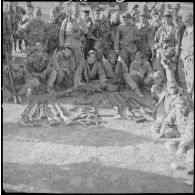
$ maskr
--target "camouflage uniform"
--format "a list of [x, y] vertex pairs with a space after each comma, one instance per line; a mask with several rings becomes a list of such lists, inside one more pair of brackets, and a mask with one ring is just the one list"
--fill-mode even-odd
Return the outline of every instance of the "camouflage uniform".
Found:
[[[68, 59], [63, 55], [63, 51], [58, 51], [55, 56], [53, 60], [53, 66], [57, 72], [56, 84], [62, 84], [62, 82], [64, 87], [65, 85], [65, 88], [69, 88], [72, 85], [75, 68], [75, 65], [74, 60], [72, 54]], [[70, 50], [72, 51], [71, 48]]]
[[94, 47], [94, 48], [96, 51], [98, 56], [98, 60], [102, 62], [103, 58], [103, 55], [106, 59], [108, 54], [108, 53], [111, 48], [111, 39], [110, 26], [109, 22], [106, 18], [102, 18], [100, 21], [96, 21], [94, 25], [91, 26], [91, 28], [89, 28], [89, 34], [88, 36], [92, 39], [94, 38], [99, 40], [95, 40]]
[[6, 53], [7, 51], [10, 55], [12, 51], [12, 44], [10, 40], [11, 36], [12, 36], [12, 32], [11, 25], [8, 18], [7, 14], [3, 12], [3, 59], [6, 59]]
[[75, 19], [70, 17], [67, 17], [62, 23], [59, 35], [59, 46], [62, 47], [66, 44], [70, 44], [72, 49], [73, 49], [73, 53], [75, 61], [76, 68], [79, 66], [80, 62], [84, 59], [83, 46], [83, 37], [82, 33], [85, 34], [89, 33], [88, 32], [88, 29], [84, 21], [80, 18]]
[[[193, 23], [192, 26], [187, 28], [186, 29], [184, 33], [181, 45], [181, 58], [184, 64], [185, 80], [186, 80], [187, 88], [187, 92], [189, 93], [193, 93], [194, 83], [194, 41], [194, 37]], [[188, 15], [183, 19], [188, 19], [191, 17], [193, 17], [191, 13], [190, 15], [188, 12]]]
[[[57, 24], [56, 20], [50, 19], [48, 23], [46, 23], [45, 29], [45, 33], [46, 45], [47, 53], [50, 55], [52, 55], [56, 48], [57, 49], [59, 45], [59, 37], [60, 27], [58, 23]], [[52, 12], [51, 14], [55, 14], [55, 11], [54, 13]]]
[[[135, 44], [135, 41], [139, 40], [139, 31], [138, 27], [134, 24], [132, 22], [132, 24], [128, 26], [126, 25], [119, 25], [115, 37], [114, 45], [114, 49], [115, 51], [119, 51], [119, 56], [122, 58], [129, 68], [131, 62], [134, 60], [136, 51], [137, 51], [137, 48]], [[129, 14], [126, 14], [125, 17], [129, 17], [131, 18], [133, 17]]]
[[[37, 54], [36, 53], [32, 53], [27, 59], [26, 65], [27, 69], [28, 75], [27, 77], [30, 79], [34, 78], [38, 79], [40, 83], [45, 84], [47, 84], [48, 87], [53, 88], [53, 85], [56, 79], [57, 73], [57, 71], [52, 67], [51, 66], [48, 70], [47, 67], [49, 63], [50, 58], [48, 54], [44, 53], [43, 54], [42, 56], [37, 56]], [[42, 49], [43, 51], [43, 48]]]
[[[164, 73], [164, 81], [165, 79], [165, 72], [164, 68], [161, 63], [162, 63], [161, 60], [162, 54], [167, 60], [171, 60], [176, 61], [172, 59], [169, 58], [173, 56], [178, 56], [179, 52], [179, 34], [178, 30], [174, 27], [173, 23], [170, 25], [162, 24], [159, 28], [156, 34], [154, 39], [155, 43], [155, 45], [154, 45], [157, 50], [156, 60], [155, 61], [154, 66], [154, 70], [158, 70], [162, 72], [163, 75]], [[174, 72], [176, 67], [167, 66], [165, 70], [170, 72], [170, 71]], [[168, 16], [172, 13], [168, 12], [164, 14], [166, 15], [164, 16]], [[172, 63], [172, 65], [174, 64], [176, 63]], [[170, 56], [171, 51], [172, 55], [171, 54]], [[167, 79], [169, 79], [168, 77]]]
[[134, 81], [135, 81], [138, 86], [144, 85], [148, 87], [151, 87], [153, 79], [153, 71], [149, 62], [145, 60], [140, 59], [140, 61], [137, 61], [135, 60], [131, 63], [129, 73]]

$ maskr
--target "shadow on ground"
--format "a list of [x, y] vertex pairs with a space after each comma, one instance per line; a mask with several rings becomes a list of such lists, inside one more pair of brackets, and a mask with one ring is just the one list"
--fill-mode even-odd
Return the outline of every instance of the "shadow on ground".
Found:
[[145, 142], [153, 142], [154, 140], [143, 136], [139, 136], [129, 132], [125, 132], [120, 130], [114, 130], [110, 128], [100, 127], [102, 128], [87, 128], [79, 125], [75, 125], [68, 127], [64, 125], [60, 125], [52, 128], [50, 127], [41, 127], [37, 128], [27, 127], [23, 128], [19, 127], [16, 123], [3, 123], [3, 137], [6, 139], [11, 140], [15, 138], [15, 137], [19, 137], [25, 141], [25, 139], [34, 139], [41, 142], [48, 142], [67, 145], [86, 146], [126, 146], [138, 144], [141, 144]]
[[[188, 186], [182, 182], [182, 180], [177, 179], [152, 173], [126, 169], [113, 167], [103, 166], [102, 165], [90, 162], [85, 163], [77, 163], [66, 166], [43, 165], [39, 164], [32, 165], [9, 163], [3, 163], [3, 183], [18, 186], [22, 184], [26, 186], [18, 191], [28, 191], [30, 190], [36, 192], [49, 192], [72, 193], [150, 193], [188, 193], [192, 192], [192, 187]], [[6, 188], [3, 190], [9, 191], [13, 191], [13, 189]]]

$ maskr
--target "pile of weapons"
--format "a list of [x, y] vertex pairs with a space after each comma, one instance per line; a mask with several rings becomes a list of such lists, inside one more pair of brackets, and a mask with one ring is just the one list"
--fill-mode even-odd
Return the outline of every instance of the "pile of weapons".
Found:
[[150, 110], [147, 105], [142, 102], [132, 95], [119, 92], [115, 92], [117, 93], [108, 94], [107, 97], [107, 98], [111, 103], [112, 107], [114, 108], [115, 112], [113, 117], [116, 119], [125, 119], [130, 118], [134, 120], [139, 123], [140, 122], [147, 121], [151, 121], [153, 120], [151, 108]]
[[29, 99], [29, 103], [28, 104], [21, 115], [18, 122], [21, 125], [29, 126], [34, 127], [41, 126], [45, 124], [49, 124], [51, 126], [57, 125], [63, 123], [66, 125], [79, 124], [81, 124], [85, 126], [100, 126], [101, 124], [101, 119], [97, 116], [95, 107], [91, 106], [76, 106], [69, 110], [68, 110], [57, 101], [53, 96], [49, 95], [44, 95], [40, 96], [33, 96]]

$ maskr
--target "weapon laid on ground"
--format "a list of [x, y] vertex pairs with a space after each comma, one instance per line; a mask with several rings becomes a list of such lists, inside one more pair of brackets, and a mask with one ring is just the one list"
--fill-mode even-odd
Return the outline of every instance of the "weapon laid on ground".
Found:
[[13, 78], [11, 70], [11, 64], [8, 57], [8, 53], [6, 51], [6, 56], [8, 71], [9, 75], [12, 89], [14, 100], [15, 104], [18, 104], [18, 100], [16, 94], [15, 87], [13, 82]]
[[83, 85], [76, 87], [72, 87], [68, 89], [67, 88], [64, 92], [60, 92], [56, 94], [56, 98], [59, 98], [65, 96], [65, 95], [78, 90], [83, 89], [90, 89], [93, 85], [100, 84], [100, 80], [98, 80], [93, 82], [92, 82], [88, 84]]

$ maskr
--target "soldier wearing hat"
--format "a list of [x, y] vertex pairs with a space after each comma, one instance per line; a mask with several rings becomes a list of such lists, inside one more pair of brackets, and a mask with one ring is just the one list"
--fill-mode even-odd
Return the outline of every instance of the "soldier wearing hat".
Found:
[[56, 10], [52, 8], [50, 12], [50, 18], [48, 22], [46, 23], [45, 30], [45, 46], [47, 53], [51, 56], [52, 56], [54, 51], [58, 48], [59, 44], [59, 38], [60, 26], [57, 21], [57, 15], [55, 11]]
[[134, 23], [134, 19], [131, 15], [130, 13], [126, 12], [123, 16], [124, 24], [119, 25], [119, 26], [117, 30], [114, 43], [114, 49], [118, 55], [122, 58], [129, 68], [130, 64], [135, 58], [136, 50], [137, 52], [136, 41], [138, 41], [140, 39], [139, 35], [139, 31], [138, 27]]
[[62, 49], [57, 52], [53, 60], [53, 66], [57, 72], [57, 75], [55, 83], [56, 85], [60, 85], [66, 88], [72, 87], [70, 86], [73, 85], [73, 78], [75, 70], [75, 65], [74, 61], [73, 52], [71, 45], [72, 44], [67, 43]]
[[[179, 52], [179, 34], [178, 29], [176, 29], [172, 21], [172, 15], [171, 11], [167, 10], [164, 14], [164, 22], [159, 28], [154, 38], [154, 48], [157, 52], [156, 59], [157, 57], [155, 65], [154, 63], [154, 68], [155, 66], [157, 70], [161, 71], [164, 76], [164, 80], [166, 80], [165, 75], [165, 71], [163, 67], [162, 66], [161, 59], [162, 55], [166, 56], [167, 55], [163, 52], [167, 52], [165, 51], [170, 48], [173, 49], [173, 56], [171, 56], [172, 58], [175, 62], [176, 64], [176, 59], [178, 58]], [[175, 72], [172, 70], [171, 70], [171, 71]], [[168, 71], [170, 71], [169, 69]]]
[[[106, 75], [102, 66], [97, 60], [97, 55], [95, 50], [90, 50], [88, 54], [87, 60], [82, 60], [74, 75], [74, 85], [75, 87], [83, 85], [88, 80], [95, 80], [99, 79], [101, 81], [101, 85], [104, 89], [106, 86]], [[100, 91], [101, 89], [99, 83], [95, 88]]]
[[80, 12], [79, 8], [77, 4], [73, 4], [71, 7], [71, 12], [70, 16], [63, 20], [60, 30], [59, 37], [59, 46], [62, 47], [66, 44], [69, 43], [70, 43], [73, 50], [73, 53], [76, 67], [74, 68], [77, 68], [82, 60], [84, 59], [83, 46], [83, 34], [87, 34], [88, 33], [88, 29], [85, 23], [81, 17], [80, 19]]
[[185, 78], [187, 86], [187, 91], [188, 93], [193, 94], [194, 88], [194, 39], [193, 20], [193, 15], [191, 12], [187, 12], [183, 14], [183, 21], [186, 26], [186, 30], [184, 32], [181, 44], [181, 58], [183, 62], [184, 66]]
[[47, 67], [50, 61], [50, 58], [48, 54], [44, 52], [44, 49], [41, 43], [36, 43], [34, 48], [35, 50], [27, 59], [26, 65], [27, 69], [27, 78], [29, 79], [34, 78], [38, 79], [39, 82], [48, 86], [48, 90], [49, 89], [53, 90], [53, 86], [56, 79], [57, 73], [57, 72], [51, 65], [48, 69]]
[[138, 50], [142, 52], [143, 57], [147, 60], [149, 60], [149, 58], [151, 54], [150, 46], [149, 43], [150, 35], [152, 32], [152, 28], [149, 23], [148, 21], [146, 12], [142, 12], [144, 11], [140, 12], [139, 17], [140, 15], [140, 21], [141, 22], [137, 23], [138, 30], [139, 28], [139, 32], [140, 40], [138, 45], [137, 43]]

